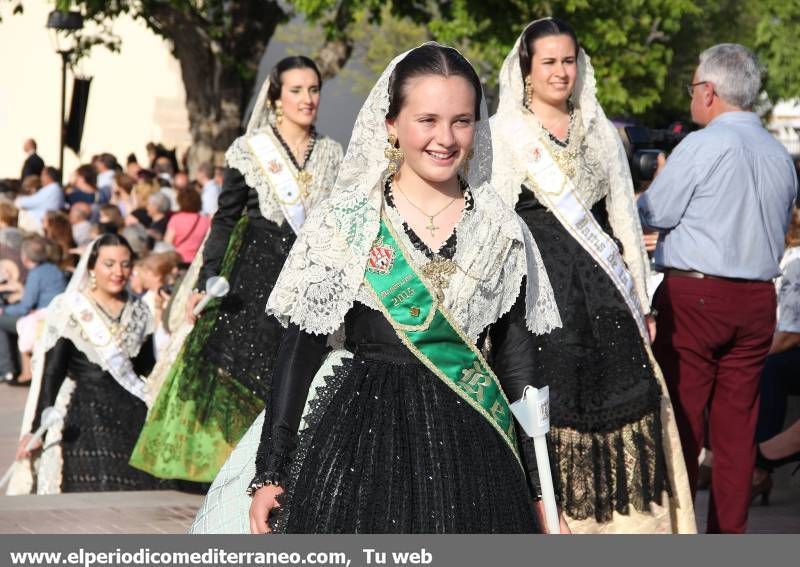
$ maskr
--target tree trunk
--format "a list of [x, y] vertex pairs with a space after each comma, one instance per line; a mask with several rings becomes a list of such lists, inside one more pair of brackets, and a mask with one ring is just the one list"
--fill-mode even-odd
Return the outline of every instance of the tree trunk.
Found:
[[174, 54], [179, 61], [185, 90], [192, 142], [186, 160], [190, 175], [204, 160], [223, 166], [225, 151], [242, 130], [242, 119], [261, 57], [276, 27], [287, 16], [274, 1], [250, 0], [227, 3], [229, 12], [225, 16], [233, 22], [218, 40], [208, 34], [209, 24], [197, 14], [177, 9], [167, 3], [157, 3], [148, 19], [150, 25], [172, 42]]
[[349, 59], [352, 53], [353, 47], [352, 41], [343, 39], [334, 39], [326, 42], [320, 49], [315, 58], [322, 76], [323, 80], [330, 79], [338, 74]]

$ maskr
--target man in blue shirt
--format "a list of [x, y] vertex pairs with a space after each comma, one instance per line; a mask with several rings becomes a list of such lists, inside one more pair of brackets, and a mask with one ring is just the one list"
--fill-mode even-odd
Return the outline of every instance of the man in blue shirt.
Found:
[[197, 181], [202, 184], [202, 191], [201, 195], [202, 201], [202, 214], [209, 216], [213, 216], [218, 207], [218, 200], [221, 188], [216, 182], [214, 178], [214, 166], [209, 162], [204, 162], [199, 165], [197, 172]]
[[60, 184], [61, 180], [61, 175], [58, 169], [48, 166], [43, 169], [40, 177], [42, 186], [37, 192], [32, 195], [18, 197], [14, 203], [17, 207], [28, 212], [41, 226], [45, 214], [49, 211], [58, 211], [63, 209], [65, 203], [63, 190]]
[[47, 307], [54, 297], [64, 291], [66, 286], [64, 274], [48, 260], [46, 240], [35, 235], [24, 240], [21, 249], [22, 263], [28, 270], [22, 298], [19, 303], [0, 308], [0, 380], [13, 381], [16, 365], [16, 342], [12, 340], [16, 335], [16, 324], [17, 320], [35, 310]]
[[691, 485], [696, 488], [698, 457], [704, 439], [704, 411], [708, 410], [709, 442], [714, 453], [708, 521], [708, 532], [737, 533], [745, 532], [755, 454], [754, 436], [758, 409], [759, 379], [775, 326], [776, 299], [772, 279], [778, 275], [786, 230], [797, 191], [797, 180], [789, 153], [765, 130], [751, 109], [760, 92], [761, 72], [756, 56], [739, 44], [720, 44], [703, 52], [689, 88], [693, 121], [705, 128], [688, 136], [661, 166], [659, 175], [637, 203], [642, 224], [660, 233], [654, 263], [665, 276], [654, 300], [658, 324], [654, 352], [667, 380], [675, 410]]

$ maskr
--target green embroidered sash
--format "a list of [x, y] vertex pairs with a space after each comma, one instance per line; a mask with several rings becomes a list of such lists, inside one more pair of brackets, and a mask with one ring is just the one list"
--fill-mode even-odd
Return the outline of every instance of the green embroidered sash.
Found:
[[512, 413], [497, 378], [481, 354], [459, 328], [408, 260], [403, 249], [386, 219], [382, 219], [379, 234], [370, 251], [365, 277], [378, 302], [381, 310], [402, 341], [422, 363], [488, 421], [502, 437], [519, 461]]

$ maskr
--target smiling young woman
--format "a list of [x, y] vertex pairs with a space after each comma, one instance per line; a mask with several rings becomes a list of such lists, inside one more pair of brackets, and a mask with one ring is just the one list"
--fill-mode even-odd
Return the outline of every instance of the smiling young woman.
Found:
[[[383, 73], [360, 112], [331, 198], [313, 213], [292, 250], [268, 304], [268, 311], [288, 326], [275, 370], [279, 394], [270, 413], [255, 423], [215, 481], [192, 529], [196, 532], [232, 531], [310, 533], [475, 533], [531, 532], [537, 530], [537, 469], [529, 454], [521, 453], [507, 401], [517, 399], [530, 365], [532, 331], [545, 333], [558, 324], [548, 280], [538, 261], [538, 252], [518, 218], [487, 184], [491, 169], [490, 138], [480, 83], [473, 68], [455, 49], [426, 44], [397, 57]], [[325, 358], [329, 337], [342, 326], [345, 348]], [[491, 365], [481, 354], [483, 346], [490, 352]]]
[[[170, 488], [169, 484], [129, 466], [128, 459], [145, 420], [147, 408], [144, 402], [144, 378], [154, 364], [152, 336], [154, 322], [148, 307], [127, 293], [126, 288], [131, 273], [133, 253], [125, 238], [108, 233], [96, 239], [85, 252], [65, 292], [53, 299], [48, 307], [43, 336], [37, 339], [31, 388], [23, 420], [23, 435], [19, 442], [17, 458], [22, 460], [11, 483], [11, 492], [49, 494], [63, 492], [90, 492]], [[39, 457], [37, 470], [31, 478], [30, 452], [26, 446], [43, 419], [44, 409], [54, 405], [64, 417], [63, 422], [50, 427], [44, 440], [33, 452]]]

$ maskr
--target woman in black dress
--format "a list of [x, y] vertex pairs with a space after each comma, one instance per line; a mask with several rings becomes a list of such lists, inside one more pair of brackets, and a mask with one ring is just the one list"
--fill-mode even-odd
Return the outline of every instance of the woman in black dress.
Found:
[[64, 417], [62, 424], [49, 428], [44, 443], [45, 449], [39, 460], [35, 486], [18, 478], [12, 481], [12, 491], [40, 493], [148, 490], [169, 487], [161, 481], [129, 466], [128, 460], [146, 416], [147, 409], [144, 400], [144, 378], [154, 364], [152, 334], [154, 323], [149, 308], [126, 292], [133, 254], [126, 240], [116, 235], [104, 235], [96, 240], [86, 252], [66, 292], [56, 297], [49, 305], [44, 334], [34, 351], [34, 375], [17, 456], [24, 460], [32, 455], [26, 448], [32, 433], [39, 427], [44, 408], [54, 406]]
[[[508, 403], [519, 398], [532, 364], [531, 331], [545, 333], [559, 323], [548, 280], [529, 234], [511, 209], [505, 206], [487, 182], [492, 163], [480, 81], [471, 66], [456, 50], [427, 43], [395, 59], [379, 79], [359, 115], [332, 197], [313, 213], [288, 258], [267, 307], [287, 328], [276, 365], [273, 411], [254, 424], [213, 485], [195, 523], [194, 532], [243, 531], [262, 533], [271, 529], [288, 533], [530, 533], [539, 531], [536, 459], [518, 441]], [[326, 356], [328, 338], [343, 325], [345, 349]]]
[[529, 24], [506, 59], [500, 74], [499, 112], [491, 120], [494, 152], [493, 184], [508, 204], [515, 207], [537, 241], [553, 285], [563, 328], [536, 338], [536, 385], [549, 385], [551, 398], [551, 441], [557, 467], [557, 494], [572, 532], [694, 532], [693, 509], [672, 410], [663, 379], [650, 349], [650, 330], [655, 330], [644, 283], [647, 263], [627, 160], [618, 135], [596, 100], [594, 72], [573, 31], [565, 22], [549, 18]]
[[180, 350], [174, 363], [149, 379], [159, 391], [130, 463], [158, 477], [209, 483], [255, 417], [271, 397], [270, 379], [283, 330], [277, 322], [264, 316], [267, 299], [307, 213], [329, 195], [342, 155], [340, 144], [315, 132], [314, 123], [320, 99], [321, 78], [314, 62], [303, 56], [285, 58], [276, 65], [261, 90], [245, 135], [236, 140], [227, 151], [224, 180], [209, 235], [202, 251], [202, 265], [188, 307], [190, 312], [200, 299], [209, 277], [222, 275], [230, 281], [230, 291], [220, 302], [212, 302], [190, 331], [178, 332], [168, 351]]

